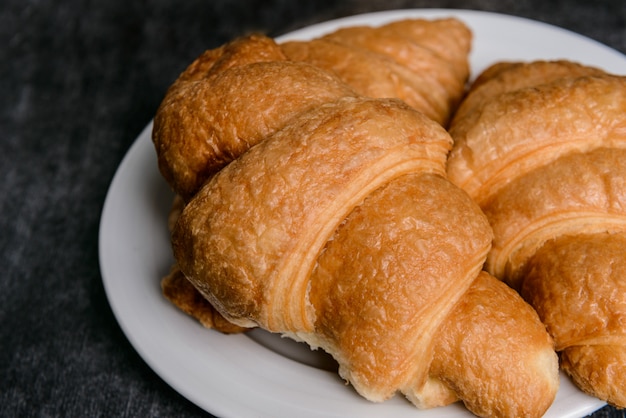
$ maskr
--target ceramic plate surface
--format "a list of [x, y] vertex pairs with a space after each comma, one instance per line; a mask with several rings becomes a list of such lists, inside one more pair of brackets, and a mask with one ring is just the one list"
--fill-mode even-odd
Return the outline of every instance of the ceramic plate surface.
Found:
[[[151, 122], [139, 136], [123, 160], [111, 184], [102, 213], [99, 242], [100, 262], [104, 286], [112, 309], [125, 334], [139, 354], [158, 375], [185, 397], [207, 411], [219, 417], [396, 417], [468, 417], [473, 416], [460, 404], [420, 412], [400, 395], [380, 404], [370, 403], [359, 396], [336, 375], [334, 362], [322, 352], [313, 352], [302, 344], [257, 330], [243, 335], [225, 335], [206, 329], [171, 305], [161, 295], [160, 280], [169, 270], [172, 260], [166, 221], [173, 195], [158, 172], [155, 153], [150, 138], [152, 126]], [[504, 60], [569, 59], [601, 67], [613, 73], [626, 74], [626, 57], [618, 52], [582, 36], [549, 25], [510, 16], [474, 11], [427, 9], [393, 11], [360, 15], [319, 24], [282, 36], [278, 40], [313, 38], [341, 27], [366, 24], [376, 26], [394, 20], [412, 17], [434, 18], [454, 16], [465, 22], [474, 32], [473, 48], [470, 59], [474, 76], [492, 62]], [[566, 377], [561, 376], [561, 386], [556, 399], [545, 417], [582, 417], [603, 406], [599, 400], [586, 396], [574, 387]]]

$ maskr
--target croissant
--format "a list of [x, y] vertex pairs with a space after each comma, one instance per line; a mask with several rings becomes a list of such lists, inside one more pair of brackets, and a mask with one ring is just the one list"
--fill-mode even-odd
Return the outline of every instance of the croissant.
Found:
[[[331, 74], [309, 64], [293, 62], [285, 63], [287, 59], [273, 39], [258, 34], [234, 40], [219, 48], [205, 52], [187, 68], [168, 90], [154, 118], [153, 139], [157, 152], [159, 168], [163, 176], [177, 194], [188, 200], [195, 194], [205, 181], [238, 156], [273, 132], [283, 127], [290, 118], [306, 110], [336, 99], [356, 94], [350, 87]], [[282, 91], [281, 95], [267, 96], [260, 93], [271, 90]], [[239, 90], [239, 95], [226, 94], [232, 90]]]
[[[254, 36], [202, 55], [212, 61], [193, 64], [170, 89], [155, 119], [154, 141], [161, 168], [174, 179], [192, 178], [192, 186], [178, 189], [181, 197], [172, 217], [172, 243], [176, 264], [164, 284], [164, 291], [206, 325], [234, 333], [241, 328], [260, 327], [325, 350], [337, 360], [340, 375], [368, 400], [382, 401], [401, 391], [418, 408], [441, 406], [460, 400], [478, 416], [539, 417], [550, 407], [558, 388], [558, 364], [553, 342], [534, 310], [509, 287], [481, 270], [491, 246], [492, 232], [485, 216], [467, 194], [447, 180], [445, 170], [452, 139], [441, 125], [397, 98], [373, 98], [357, 92], [335, 74], [308, 63], [283, 59], [269, 60], [254, 47], [253, 57], [237, 57], [247, 51], [246, 42], [273, 45], [267, 38]], [[240, 105], [239, 112], [221, 116], [225, 102], [229, 112], [244, 100], [254, 102], [254, 112]], [[187, 294], [189, 283], [204, 298], [199, 300]], [[274, 68], [262, 84], [255, 80], [268, 68]], [[214, 84], [237, 73], [236, 83]], [[294, 85], [288, 91], [285, 73]], [[256, 87], [243, 89], [247, 79]], [[279, 75], [276, 83], [271, 82], [272, 73]], [[193, 75], [201, 68], [207, 76]], [[175, 190], [182, 182], [170, 182]]]
[[448, 163], [448, 174], [451, 181], [466, 190], [484, 211], [494, 231], [494, 242], [486, 263], [486, 270], [510, 284], [535, 308], [555, 341], [563, 368], [583, 391], [619, 407], [626, 407], [626, 226], [626, 77], [610, 75], [598, 69], [564, 61], [526, 63], [500, 63], [486, 70], [477, 80], [450, 125], [450, 132], [455, 141]]
[[[178, 78], [168, 90], [155, 116], [153, 134], [161, 173], [176, 193], [188, 201], [206, 180], [246, 150], [283, 126], [294, 116], [306, 110], [341, 97], [363, 95], [371, 97], [400, 98], [438, 122], [445, 124], [459, 101], [469, 74], [468, 56], [471, 40], [471, 31], [457, 19], [426, 20], [416, 19], [394, 22], [377, 28], [363, 27], [342, 29], [323, 38], [305, 42], [289, 42], [279, 45], [271, 38], [261, 35], [252, 35], [236, 39], [220, 47], [201, 54]], [[281, 91], [282, 95], [270, 97], [258, 93], [272, 90]], [[207, 109], [219, 108], [220, 112], [196, 112], [199, 107]], [[235, 96], [223, 93], [239, 88], [241, 94]], [[329, 47], [316, 48], [319, 42]]]
[[431, 20], [401, 20], [375, 28], [364, 26], [343, 28], [313, 41], [293, 41], [282, 44], [281, 48], [290, 59], [307, 62], [332, 72], [362, 95], [373, 97], [397, 97], [442, 125], [447, 125], [449, 117], [461, 98], [469, 72], [468, 55], [471, 44], [471, 32], [463, 23], [455, 18]]

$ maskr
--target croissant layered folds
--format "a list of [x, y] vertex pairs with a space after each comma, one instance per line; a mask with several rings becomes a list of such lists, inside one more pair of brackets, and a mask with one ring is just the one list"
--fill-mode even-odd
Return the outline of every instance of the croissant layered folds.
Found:
[[[193, 196], [207, 179], [249, 148], [261, 141], [268, 135], [284, 126], [290, 118], [306, 110], [341, 97], [356, 95], [349, 86], [331, 74], [311, 65], [297, 62], [286, 62], [286, 58], [276, 43], [270, 38], [253, 35], [232, 42], [218, 49], [205, 52], [185, 71], [169, 89], [155, 117], [153, 138], [157, 149], [160, 170], [175, 192], [187, 200]], [[271, 90], [282, 91], [281, 95], [271, 96], [258, 93]], [[225, 94], [232, 90], [239, 90], [239, 95]], [[217, 113], [211, 109], [221, 109]]]
[[[227, 166], [199, 192], [185, 209], [179, 224], [186, 226], [175, 231], [175, 255], [184, 271], [196, 263], [211, 280], [194, 283], [196, 287], [213, 286], [202, 291], [221, 312], [226, 312], [232, 322], [245, 326], [261, 325], [266, 329], [279, 332], [311, 330], [314, 317], [306, 303], [309, 276], [319, 253], [331, 234], [352, 209], [372, 192], [394, 178], [417, 171], [443, 173], [446, 155], [451, 144], [447, 133], [436, 124], [422, 122], [416, 113], [400, 102], [345, 98], [317, 108], [305, 114]], [[200, 242], [202, 248], [194, 249], [190, 239]], [[187, 231], [193, 236], [179, 235]], [[236, 296], [224, 292], [236, 292]]]
[[488, 69], [481, 75], [451, 123], [450, 131], [456, 143], [448, 162], [449, 178], [468, 192], [480, 205], [493, 227], [495, 238], [486, 265], [488, 271], [512, 285], [534, 306], [554, 338], [564, 369], [583, 390], [620, 407], [626, 406], [626, 78], [607, 74], [597, 69], [562, 61], [549, 62], [539, 61], [528, 63], [502, 63]]
[[[421, 409], [462, 401], [479, 416], [538, 417], [551, 405], [558, 387], [558, 365], [553, 342], [534, 310], [510, 288], [482, 270], [493, 236], [486, 217], [468, 195], [446, 179], [446, 162], [453, 140], [438, 121], [448, 120], [467, 80], [468, 30], [433, 33], [431, 21], [414, 20], [379, 28], [389, 39], [390, 49], [376, 56], [383, 47], [368, 28], [338, 32], [337, 38], [354, 39], [344, 53], [361, 55], [369, 42], [376, 44], [366, 55], [396, 63], [378, 68], [392, 80], [408, 50], [427, 57], [428, 42], [456, 45], [431, 54], [438, 64], [423, 63], [430, 71], [400, 70], [413, 81], [402, 82], [412, 86], [431, 84], [446, 100], [423, 98], [433, 112], [422, 111], [387, 92], [378, 97], [363, 91], [341, 72], [291, 57], [295, 43], [283, 49], [268, 38], [253, 35], [204, 54], [172, 86], [157, 113], [153, 135], [160, 168], [180, 198], [172, 222], [172, 244], [177, 264], [162, 286], [169, 299], [207, 325], [230, 333], [257, 326], [327, 350], [338, 362], [340, 375], [368, 400], [382, 401], [400, 392]], [[396, 26], [408, 34], [425, 33], [425, 45], [408, 36], [402, 48]], [[442, 86], [437, 86], [435, 66], [441, 66]], [[460, 22], [445, 19], [442, 27], [460, 27]], [[346, 60], [358, 72], [358, 60]], [[450, 88], [448, 78], [455, 77], [455, 88]]]
[[447, 125], [449, 117], [461, 98], [469, 71], [467, 56], [470, 47], [471, 33], [463, 23], [455, 19], [438, 19], [433, 21], [421, 20], [418, 25], [412, 20], [401, 20], [376, 28], [362, 26], [343, 28], [317, 39], [309, 41], [293, 41], [284, 43], [280, 46], [290, 59], [307, 62], [332, 72], [361, 94], [372, 97], [397, 97], [442, 125]]

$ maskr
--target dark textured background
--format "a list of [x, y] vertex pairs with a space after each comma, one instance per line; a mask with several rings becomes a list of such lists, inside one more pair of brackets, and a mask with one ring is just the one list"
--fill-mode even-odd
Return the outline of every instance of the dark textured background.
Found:
[[[358, 13], [388, 9], [433, 7], [487, 10], [523, 16], [573, 30], [626, 53], [626, 3], [622, 0], [587, 1], [503, 0], [428, 1], [368, 0], [364, 1], [288, 0], [102, 0], [1, 0], [0, 11], [0, 269], [0, 417], [207, 416], [159, 379], [134, 351], [114, 319], [104, 293], [98, 263], [98, 225], [105, 195], [115, 170], [132, 142], [152, 117], [167, 87], [190, 61], [201, 52], [246, 32], [261, 31], [274, 36], [320, 21]], [[607, 407], [593, 417], [625, 417], [624, 413]]]

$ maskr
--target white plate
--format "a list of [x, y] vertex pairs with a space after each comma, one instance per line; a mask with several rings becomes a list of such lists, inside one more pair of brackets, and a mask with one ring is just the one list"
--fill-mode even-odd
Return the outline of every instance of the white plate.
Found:
[[[202, 328], [197, 322], [176, 309], [161, 296], [160, 278], [167, 273], [172, 262], [166, 222], [172, 195], [159, 173], [150, 137], [152, 125], [148, 124], [122, 162], [113, 180], [105, 202], [100, 225], [100, 262], [104, 286], [112, 309], [127, 338], [150, 367], [177, 391], [202, 408], [220, 417], [385, 417], [464, 417], [471, 416], [460, 404], [424, 411], [416, 410], [401, 395], [381, 404], [373, 404], [361, 398], [331, 370], [335, 365], [322, 353], [310, 351], [306, 346], [257, 330], [245, 335], [225, 335]], [[626, 73], [626, 57], [616, 51], [579, 35], [541, 23], [504, 15], [472, 11], [428, 9], [394, 11], [360, 15], [315, 25], [283, 36], [279, 40], [312, 38], [344, 26], [363, 24], [376, 25], [403, 18], [456, 16], [470, 26], [474, 34], [471, 62], [474, 76], [493, 61], [565, 58], [598, 66], [615, 73]], [[602, 402], [584, 395], [562, 376], [560, 390], [546, 417], [582, 417], [603, 406]]]

